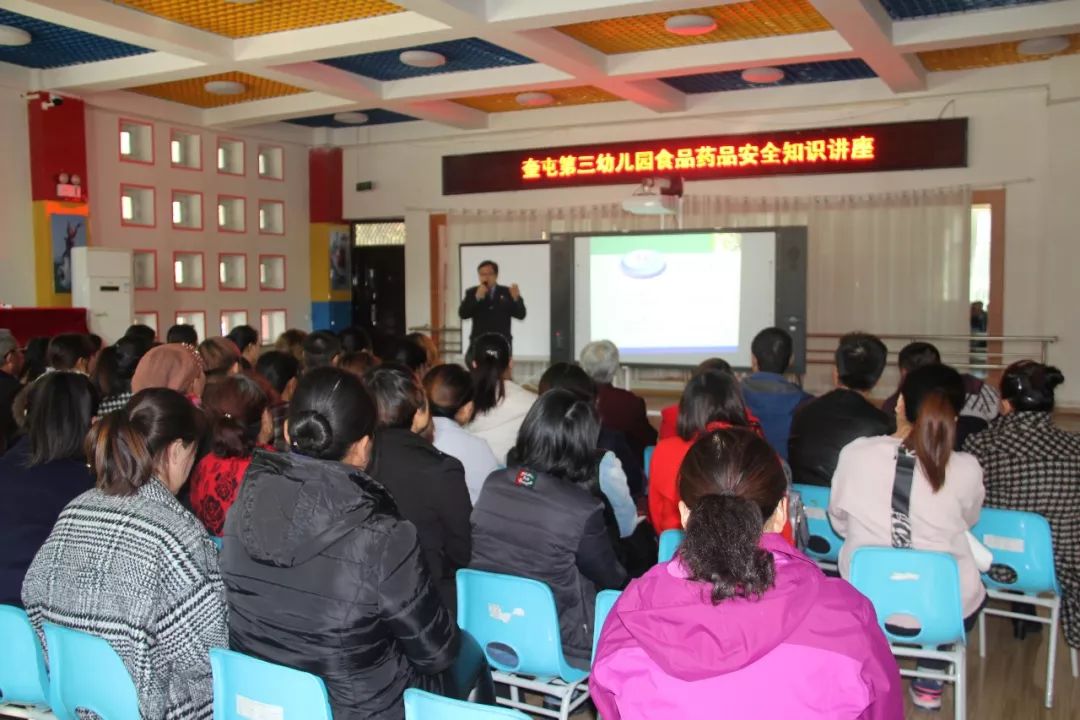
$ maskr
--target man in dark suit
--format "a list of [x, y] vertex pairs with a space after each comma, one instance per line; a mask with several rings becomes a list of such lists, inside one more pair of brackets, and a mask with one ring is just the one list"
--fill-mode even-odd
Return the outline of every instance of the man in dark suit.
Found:
[[622, 433], [639, 463], [643, 462], [644, 447], [657, 444], [657, 432], [649, 422], [645, 401], [630, 391], [614, 387], [612, 383], [619, 367], [619, 355], [617, 347], [607, 339], [589, 343], [583, 348], [580, 360], [583, 368], [597, 384], [597, 405], [602, 424], [605, 428]]
[[497, 263], [486, 259], [477, 267], [480, 284], [468, 288], [459, 307], [459, 318], [472, 320], [472, 326], [469, 342], [470, 347], [467, 356], [471, 358], [471, 347], [474, 340], [481, 335], [492, 332], [502, 335], [512, 344], [511, 319], [523, 320], [526, 316], [526, 309], [517, 284], [513, 284], [508, 288], [497, 283], [499, 269]]

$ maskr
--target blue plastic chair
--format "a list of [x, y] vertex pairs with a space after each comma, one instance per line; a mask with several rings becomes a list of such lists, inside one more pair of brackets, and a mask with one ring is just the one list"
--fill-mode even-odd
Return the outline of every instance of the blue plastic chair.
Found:
[[[890, 643], [894, 656], [944, 660], [954, 665], [952, 673], [925, 669], [901, 669], [901, 675], [908, 677], [921, 677], [955, 682], [955, 717], [962, 720], [966, 713], [966, 641], [958, 569], [955, 559], [948, 553], [880, 547], [861, 547], [853, 553], [849, 577], [851, 584], [868, 598], [874, 606], [879, 624]], [[897, 615], [913, 617], [919, 622], [918, 631], [910, 635], [893, 633], [886, 622]], [[939, 645], [952, 645], [952, 650], [937, 650]]]
[[508, 720], [529, 720], [529, 716], [515, 709], [478, 704], [449, 698], [414, 688], [406, 689], [404, 696], [405, 714], [406, 720], [471, 720], [475, 719]]
[[592, 654], [595, 659], [598, 644], [604, 625], [609, 614], [615, 603], [621, 595], [621, 591], [613, 590], [603, 590], [597, 594], [595, 602], [593, 648]]
[[254, 717], [279, 717], [285, 720], [333, 720], [328, 695], [323, 679], [307, 672], [269, 662], [226, 649], [216, 648], [210, 650], [210, 661], [213, 678], [213, 720], [243, 720]]
[[674, 556], [685, 537], [684, 530], [670, 529], [661, 533], [659, 540], [658, 562], [666, 562], [671, 560]]
[[[990, 599], [1014, 602], [1021, 600], [1026, 603], [1048, 608], [1050, 612], [1049, 618], [987, 607], [980, 613], [979, 621], [980, 657], [986, 657], [985, 619], [988, 615], [1026, 620], [1050, 625], [1046, 678], [1045, 707], [1053, 707], [1054, 673], [1060, 616], [1060, 591], [1055, 570], [1051, 528], [1047, 520], [1037, 513], [988, 508], [982, 508], [979, 521], [971, 531], [993, 554], [993, 565], [1011, 568], [1015, 574], [1015, 581], [1011, 583], [998, 582], [988, 574], [982, 574]], [[1074, 649], [1073, 654], [1073, 675], [1078, 671]], [[1051, 597], [1039, 597], [1047, 593]]]
[[[3, 640], [3, 649], [0, 653], [0, 715], [15, 714], [20, 717], [41, 718], [49, 717], [49, 682], [43, 652], [37, 636], [24, 610], [14, 606], [0, 605], [0, 636]], [[9, 704], [23, 707], [9, 709]]]
[[650, 470], [651, 460], [655, 449], [655, 445], [645, 446], [643, 458], [643, 475], [644, 483], [643, 492], [647, 497], [649, 486]]
[[140, 720], [138, 697], [130, 674], [117, 653], [105, 639], [80, 631], [45, 622], [44, 629], [50, 674], [50, 704], [55, 715], [62, 720], [76, 720], [75, 710], [79, 708], [91, 711], [104, 720]]
[[223, 547], [223, 538], [217, 536], [211, 535], [210, 538], [216, 548], [220, 552]]
[[[459, 626], [476, 639], [493, 669], [493, 681], [510, 686], [511, 698], [497, 698], [500, 703], [520, 710], [564, 720], [588, 699], [587, 672], [568, 665], [563, 653], [558, 613], [552, 592], [546, 584], [526, 578], [462, 568], [456, 575]], [[559, 698], [560, 704], [558, 711], [521, 702], [519, 689]]]
[[836, 571], [840, 549], [844, 541], [832, 528], [828, 515], [830, 488], [803, 484], [793, 484], [792, 488], [800, 494], [806, 515], [810, 538], [806, 553], [824, 570]]

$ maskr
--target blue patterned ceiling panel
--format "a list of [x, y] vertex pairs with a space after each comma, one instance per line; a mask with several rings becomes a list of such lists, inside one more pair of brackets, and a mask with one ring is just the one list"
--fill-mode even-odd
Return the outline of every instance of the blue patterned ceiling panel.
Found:
[[901, 20], [1003, 8], [1050, 2], [1056, 0], [879, 0], [894, 20]]
[[151, 50], [87, 33], [0, 9], [0, 25], [12, 26], [23, 30], [31, 35], [31, 42], [24, 46], [14, 47], [0, 46], [0, 61], [29, 68], [44, 69], [61, 67], [137, 55], [151, 52]]
[[756, 84], [747, 82], [741, 78], [741, 71], [731, 71], [666, 78], [664, 82], [685, 93], [706, 93], [735, 90], [828, 82], [869, 78], [876, 77], [872, 69], [861, 60], [841, 60], [833, 61], [793, 64], [781, 66], [785, 74], [784, 78], [774, 84]]
[[[422, 76], [463, 71], [531, 64], [531, 59], [479, 39], [472, 38], [399, 49], [324, 60], [326, 64], [354, 73], [382, 81], [396, 80]], [[444, 55], [448, 61], [443, 65], [433, 68], [411, 67], [400, 62], [399, 56], [405, 49], [433, 51]]]
[[361, 124], [342, 123], [335, 120], [332, 114], [307, 117], [288, 120], [289, 123], [311, 127], [341, 128], [346, 127], [368, 127], [374, 125], [386, 124], [417, 120], [410, 116], [382, 109], [360, 110], [368, 116], [368, 122]]

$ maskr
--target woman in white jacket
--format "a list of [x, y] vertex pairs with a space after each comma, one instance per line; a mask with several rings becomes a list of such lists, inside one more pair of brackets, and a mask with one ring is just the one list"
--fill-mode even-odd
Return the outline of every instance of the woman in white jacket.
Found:
[[521, 423], [538, 396], [511, 381], [511, 349], [507, 339], [496, 333], [487, 333], [474, 340], [471, 367], [475, 390], [475, 415], [467, 429], [474, 435], [487, 441], [499, 462], [505, 464], [508, 451], [514, 446]]

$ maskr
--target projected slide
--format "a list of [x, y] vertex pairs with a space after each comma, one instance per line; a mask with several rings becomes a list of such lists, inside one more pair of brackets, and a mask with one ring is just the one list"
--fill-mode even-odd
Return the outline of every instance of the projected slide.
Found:
[[734, 365], [749, 366], [749, 342], [759, 329], [773, 324], [775, 285], [775, 234], [771, 232], [691, 232], [648, 235], [613, 235], [575, 238], [575, 336], [578, 349], [592, 339], [608, 339], [614, 342], [627, 362], [667, 364], [692, 364], [711, 356], [723, 357]]

